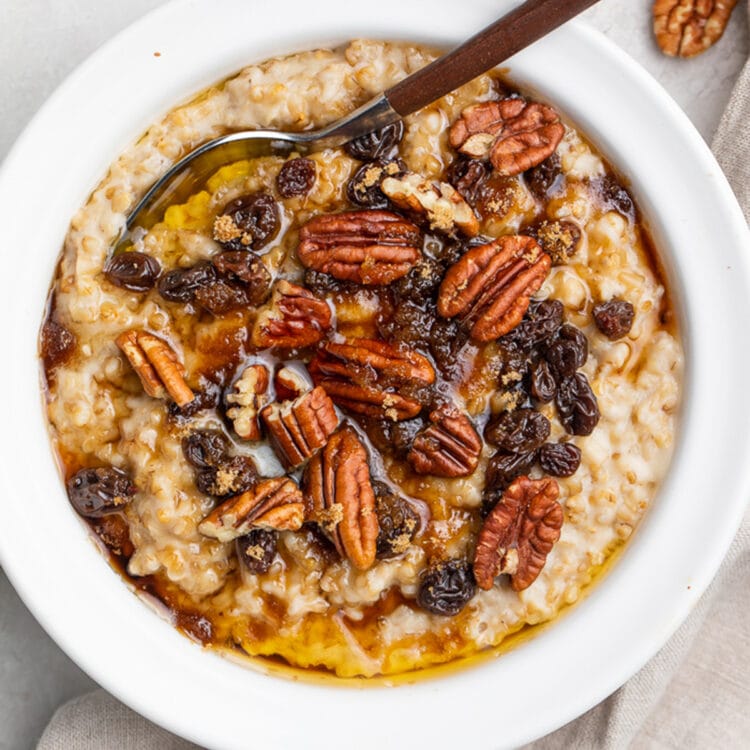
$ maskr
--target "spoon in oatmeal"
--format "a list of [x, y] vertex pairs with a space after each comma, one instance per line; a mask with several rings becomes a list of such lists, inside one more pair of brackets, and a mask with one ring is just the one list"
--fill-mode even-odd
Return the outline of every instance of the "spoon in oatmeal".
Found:
[[160, 219], [167, 206], [180, 196], [188, 194], [207, 179], [210, 174], [226, 163], [286, 152], [291, 146], [306, 152], [341, 146], [350, 141], [393, 124], [493, 68], [554, 30], [600, 0], [527, 0], [519, 6], [472, 37], [461, 45], [407, 77], [345, 117], [320, 130], [297, 132], [266, 130], [249, 130], [232, 133], [210, 140], [182, 158], [151, 186], [129, 215], [114, 250], [115, 254], [131, 244], [131, 232], [137, 228], [148, 229]]

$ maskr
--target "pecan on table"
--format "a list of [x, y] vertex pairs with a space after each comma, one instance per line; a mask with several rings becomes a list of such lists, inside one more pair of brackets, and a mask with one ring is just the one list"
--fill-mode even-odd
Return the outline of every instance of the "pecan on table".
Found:
[[479, 223], [472, 209], [459, 192], [447, 182], [432, 182], [413, 172], [401, 176], [385, 178], [381, 184], [381, 191], [397, 206], [427, 220], [431, 229], [453, 236], [458, 232], [468, 237], [475, 237], [479, 231]]
[[431, 412], [429, 418], [432, 424], [418, 434], [408, 455], [408, 460], [417, 473], [445, 477], [458, 477], [470, 475], [476, 469], [482, 448], [482, 442], [468, 417], [457, 410], [449, 407], [442, 407]]
[[332, 542], [341, 556], [349, 559], [356, 569], [365, 570], [370, 568], [375, 560], [379, 529], [375, 506], [375, 497], [371, 481], [366, 450], [353, 428], [346, 426], [333, 435], [323, 450], [312, 458], [306, 469], [303, 483], [309, 520], [317, 522]]
[[258, 419], [259, 412], [266, 400], [266, 394], [269, 383], [269, 376], [268, 369], [262, 364], [253, 364], [245, 368], [240, 377], [235, 383], [231, 391], [226, 397], [226, 401], [229, 406], [226, 412], [228, 419], [232, 421], [234, 429], [238, 436], [248, 441], [257, 441], [262, 437]]
[[422, 405], [418, 391], [432, 384], [435, 380], [435, 371], [428, 359], [414, 351], [371, 339], [349, 339], [342, 343], [326, 342], [318, 351], [308, 367], [314, 382], [325, 390], [336, 404], [354, 413], [395, 422], [412, 418], [421, 411]]
[[563, 509], [557, 500], [559, 493], [558, 482], [550, 478], [535, 480], [522, 476], [514, 480], [487, 517], [478, 537], [474, 561], [474, 573], [478, 585], [485, 590], [491, 589], [497, 575], [510, 574], [512, 590], [521, 591], [527, 588], [535, 581], [545, 564], [548, 555], [559, 538], [563, 520]]
[[402, 277], [414, 266], [421, 256], [422, 237], [418, 227], [395, 213], [383, 210], [363, 210], [330, 215], [316, 216], [300, 230], [299, 258], [304, 267], [326, 273], [339, 280], [369, 285], [386, 285]]
[[117, 346], [122, 350], [140, 379], [144, 390], [151, 397], [164, 399], [168, 394], [179, 407], [184, 407], [196, 398], [184, 380], [184, 370], [175, 353], [165, 341], [146, 331], [133, 329], [122, 333], [116, 339]]
[[291, 469], [301, 465], [325, 444], [338, 425], [338, 418], [331, 400], [323, 388], [317, 387], [291, 401], [270, 404], [261, 410], [261, 418], [265, 426], [272, 446], [286, 468]]
[[520, 323], [530, 304], [530, 298], [542, 285], [551, 267], [551, 260], [534, 239], [526, 236], [502, 236], [494, 241], [469, 250], [448, 270], [440, 287], [438, 299], [438, 313], [445, 318], [457, 317], [476, 341], [491, 341], [508, 333]]
[[308, 290], [285, 280], [280, 280], [274, 289], [271, 301], [258, 314], [252, 332], [252, 344], [258, 348], [280, 348], [285, 349], [300, 348], [316, 344], [323, 338], [331, 323], [331, 312], [327, 303], [317, 297]]
[[564, 134], [565, 130], [554, 108], [535, 102], [528, 102], [522, 98], [509, 98], [499, 101], [484, 102], [467, 107], [451, 128], [449, 136], [451, 145], [462, 153], [474, 158], [489, 158], [494, 168], [501, 174], [507, 176], [517, 175], [539, 164], [554, 153]]
[[653, 6], [653, 21], [654, 31], [658, 45], [665, 54], [670, 56], [691, 57], [702, 53], [718, 41], [723, 34], [737, 0], [655, 0]]
[[302, 493], [294, 481], [286, 477], [277, 477], [261, 481], [251, 489], [241, 494], [230, 498], [213, 510], [199, 525], [200, 533], [223, 542], [228, 542], [243, 536], [253, 529], [262, 528], [266, 529], [295, 531], [300, 529], [304, 520], [305, 511]]

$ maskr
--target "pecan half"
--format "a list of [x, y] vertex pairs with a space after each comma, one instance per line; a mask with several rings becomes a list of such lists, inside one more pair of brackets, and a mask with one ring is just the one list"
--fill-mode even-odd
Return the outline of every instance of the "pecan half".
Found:
[[336, 279], [370, 285], [385, 285], [403, 277], [421, 257], [421, 232], [413, 223], [392, 212], [381, 210], [364, 210], [315, 217], [301, 229], [298, 256], [305, 267], [329, 274]]
[[654, 31], [658, 45], [664, 53], [670, 56], [692, 57], [705, 51], [719, 40], [723, 34], [737, 0], [655, 0], [653, 6]]
[[564, 134], [565, 130], [556, 112], [551, 107], [535, 102], [528, 102], [522, 98], [509, 98], [499, 101], [484, 102], [467, 107], [451, 128], [449, 136], [451, 145], [462, 153], [475, 158], [489, 158], [495, 169], [502, 175], [513, 176], [539, 164], [554, 153]]
[[145, 392], [151, 397], [164, 399], [168, 394], [179, 407], [183, 407], [194, 400], [195, 396], [186, 383], [184, 377], [184, 370], [175, 353], [165, 341], [146, 331], [133, 329], [122, 333], [116, 339], [117, 346], [122, 350], [140, 379]]
[[440, 287], [438, 299], [438, 313], [445, 318], [458, 317], [474, 339], [480, 341], [490, 341], [506, 334], [520, 323], [530, 304], [530, 297], [540, 288], [551, 268], [551, 260], [533, 238], [519, 235], [501, 237], [490, 243], [470, 249], [447, 272]]
[[235, 383], [231, 391], [226, 397], [226, 402], [231, 406], [227, 410], [227, 417], [232, 421], [234, 429], [238, 436], [248, 441], [258, 441], [261, 437], [261, 432], [258, 420], [259, 411], [266, 401], [266, 394], [269, 383], [269, 374], [267, 368], [262, 364], [254, 364], [245, 368], [240, 377]]
[[319, 342], [331, 326], [331, 312], [328, 304], [304, 288], [282, 279], [275, 287], [270, 303], [259, 311], [252, 332], [252, 344], [258, 348], [280, 348], [289, 349], [310, 346]]
[[282, 366], [274, 373], [274, 388], [277, 401], [285, 401], [294, 399], [311, 389], [312, 387], [306, 378], [296, 370], [286, 366]]
[[346, 425], [331, 438], [323, 450], [312, 458], [305, 471], [304, 488], [309, 520], [317, 522], [333, 543], [340, 555], [349, 559], [356, 568], [363, 570], [370, 568], [375, 560], [379, 529], [366, 449], [352, 428]]
[[325, 390], [336, 404], [352, 412], [376, 418], [386, 418], [394, 422], [412, 418], [422, 410], [418, 390], [435, 382], [435, 371], [429, 361], [419, 353], [405, 348], [400, 348], [381, 341], [366, 339], [349, 339], [342, 343], [326, 342], [318, 351], [308, 367], [314, 382]]
[[479, 223], [472, 209], [457, 190], [447, 182], [432, 182], [413, 172], [397, 177], [386, 177], [381, 184], [381, 191], [397, 206], [426, 219], [431, 229], [453, 236], [458, 231], [468, 237], [473, 237], [479, 233]]
[[261, 411], [261, 418], [266, 427], [270, 441], [275, 451], [287, 469], [295, 468], [308, 459], [325, 444], [338, 425], [338, 418], [333, 403], [323, 388], [317, 387], [292, 401], [270, 404]]
[[512, 587], [516, 592], [526, 589], [535, 581], [545, 564], [548, 555], [559, 538], [563, 520], [563, 508], [557, 501], [559, 490], [557, 482], [550, 478], [535, 480], [522, 476], [513, 481], [486, 519], [478, 537], [474, 561], [474, 573], [478, 585], [485, 590], [491, 589], [497, 575], [510, 574]]
[[445, 477], [455, 477], [466, 476], [474, 472], [477, 466], [482, 447], [482, 442], [468, 417], [453, 408], [445, 407], [430, 412], [429, 418], [432, 424], [418, 434], [408, 455], [408, 460], [417, 473]]
[[198, 526], [200, 533], [223, 542], [229, 542], [243, 536], [253, 529], [259, 528], [296, 531], [300, 529], [304, 521], [305, 509], [302, 493], [294, 481], [285, 476], [263, 480], [251, 489], [241, 494], [230, 498], [213, 510]]

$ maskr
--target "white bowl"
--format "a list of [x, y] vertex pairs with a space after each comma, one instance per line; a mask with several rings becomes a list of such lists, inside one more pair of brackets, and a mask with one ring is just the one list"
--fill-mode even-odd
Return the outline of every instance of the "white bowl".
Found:
[[371, 747], [428, 743], [434, 748], [514, 746], [544, 734], [579, 715], [614, 691], [648, 660], [677, 628], [710, 582], [738, 526], [750, 489], [750, 389], [745, 385], [750, 359], [741, 335], [750, 297], [747, 226], [723, 175], [701, 138], [663, 90], [625, 54], [584, 25], [570, 25], [512, 60], [511, 75], [559, 105], [629, 179], [660, 248], [680, 315], [688, 359], [679, 443], [671, 471], [652, 509], [615, 567], [582, 603], [530, 642], [501, 657], [444, 677], [401, 686], [364, 689], [290, 681], [239, 666], [191, 643], [134, 596], [102, 558], [68, 504], [48, 444], [40, 397], [36, 340], [47, 290], [68, 221], [120, 150], [174, 104], [253, 60], [364, 36], [453, 45], [495, 18], [499, 4], [494, 0], [472, 2], [380, 0], [375, 4], [327, 0], [250, 3], [245, 0], [181, 0], [158, 9], [109, 42], [60, 87], [20, 138], [0, 173], [0, 245], [5, 253], [4, 294], [7, 315], [1, 389], [6, 424], [1, 437], [0, 554], [4, 568], [31, 611], [60, 646], [99, 683], [136, 710], [178, 734], [210, 747], [290, 747], [294, 741], [306, 748]]

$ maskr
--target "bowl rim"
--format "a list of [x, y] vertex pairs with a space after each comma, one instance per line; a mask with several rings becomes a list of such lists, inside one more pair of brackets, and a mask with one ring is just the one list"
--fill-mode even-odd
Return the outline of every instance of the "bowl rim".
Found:
[[[308, 747], [343, 747], [361, 725], [369, 728], [358, 744], [375, 747], [392, 738], [394, 721], [402, 741], [426, 739], [425, 729], [408, 720], [417, 713], [437, 711], [442, 720], [430, 742], [440, 748], [467, 741], [478, 747], [519, 746], [575, 718], [619, 687], [662, 646], [688, 614], [712, 579], [741, 521], [750, 491], [750, 465], [743, 461], [750, 447], [750, 399], [740, 388], [750, 355], [733, 346], [725, 325], [750, 293], [750, 268], [742, 252], [750, 246], [747, 223], [716, 161], [686, 116], [650, 76], [605, 37], [579, 22], [567, 26], [510, 61], [511, 75], [559, 104], [630, 180], [666, 262], [673, 293], [679, 291], [686, 358], [682, 435], [668, 476], [656, 501], [611, 573], [567, 615], [522, 648], [445, 678], [391, 688], [362, 689], [270, 679], [260, 670], [246, 669], [188, 642], [115, 580], [79, 521], [68, 509], [45, 437], [46, 430], [39, 405], [36, 333], [41, 318], [42, 300], [69, 219], [115, 156], [164, 110], [243, 65], [269, 57], [362, 36], [449, 45], [497, 16], [495, 2], [480, 0], [454, 18], [447, 0], [405, 3], [381, 0], [379, 18], [368, 18], [368, 10], [335, 0], [317, 0], [314, 10], [300, 0], [286, 3], [304, 30], [273, 17], [273, 9], [241, 0], [174, 0], [144, 16], [99, 49], [60, 86], [23, 132], [0, 168], [0, 203], [8, 219], [0, 228], [0, 244], [35, 247], [40, 264], [24, 263], [8, 296], [20, 312], [8, 337], [10, 367], [2, 372], [2, 402], [13, 426], [1, 435], [5, 470], [0, 478], [4, 523], [0, 525], [0, 561], [17, 591], [41, 625], [76, 663], [127, 705], [175, 733], [210, 747], [244, 747], [247, 719], [243, 711], [249, 700], [271, 719], [252, 733], [273, 748], [304, 739]], [[52, 167], [57, 180], [51, 189], [44, 185], [45, 222], [33, 222], [36, 175]], [[224, 33], [220, 52], [193, 45], [217, 29]], [[45, 446], [28, 477], [15, 470], [28, 465], [27, 444]], [[471, 722], [453, 713], [459, 701], [474, 700]], [[53, 542], [65, 565], [49, 566], [43, 556]], [[711, 264], [678, 250], [711, 247]], [[106, 86], [133, 95], [127, 109]], [[330, 700], [335, 700], [339, 732], [331, 733]], [[286, 721], [286, 698], [294, 700], [296, 721]], [[705, 495], [721, 508], [717, 515], [701, 501]], [[228, 25], [216, 16], [228, 13], [239, 21]], [[602, 86], [605, 75], [614, 76], [618, 86]], [[390, 716], [391, 722], [372, 722], [371, 716]], [[703, 436], [718, 421], [722, 428]], [[26, 536], [32, 517], [34, 534]]]

